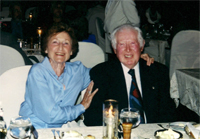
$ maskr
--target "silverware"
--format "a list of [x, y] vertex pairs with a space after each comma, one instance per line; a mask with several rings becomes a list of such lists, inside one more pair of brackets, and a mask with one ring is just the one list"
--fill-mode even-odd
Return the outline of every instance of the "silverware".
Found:
[[59, 139], [61, 139], [60, 132], [59, 130], [56, 130], [57, 135], [58, 133]]
[[164, 127], [160, 124], [156, 124], [159, 126], [163, 128], [164, 129], [168, 129]]
[[55, 130], [53, 129], [51, 130], [54, 136], [54, 139], [56, 139], [55, 132]]

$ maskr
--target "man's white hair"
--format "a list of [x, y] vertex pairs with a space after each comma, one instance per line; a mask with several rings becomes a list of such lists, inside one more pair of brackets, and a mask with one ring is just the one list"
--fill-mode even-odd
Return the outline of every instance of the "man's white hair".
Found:
[[111, 34], [111, 36], [110, 34], [112, 46], [115, 50], [116, 48], [117, 39], [116, 41], [116, 35], [119, 31], [127, 29], [134, 30], [136, 30], [138, 33], [137, 38], [141, 49], [143, 46], [143, 42], [144, 40], [142, 36], [142, 32], [140, 28], [132, 26], [131, 24], [125, 24], [123, 25], [122, 25], [118, 27], [115, 29], [114, 30]]

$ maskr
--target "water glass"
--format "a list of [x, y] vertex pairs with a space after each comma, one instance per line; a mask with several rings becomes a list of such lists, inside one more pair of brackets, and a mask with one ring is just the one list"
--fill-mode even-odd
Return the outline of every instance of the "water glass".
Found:
[[120, 121], [122, 125], [123, 129], [123, 138], [126, 139], [131, 139], [131, 129], [134, 127], [138, 126], [140, 122], [140, 115], [139, 110], [138, 110], [134, 108], [125, 108], [121, 110], [120, 115]]
[[10, 120], [10, 127], [9, 125], [10, 134], [11, 136], [18, 139], [22, 139], [28, 137], [30, 137], [31, 133], [31, 127], [32, 125], [30, 119], [26, 117], [18, 116], [20, 117], [15, 117]]
[[7, 130], [5, 121], [0, 121], [0, 139], [5, 139], [5, 138], [7, 134]]

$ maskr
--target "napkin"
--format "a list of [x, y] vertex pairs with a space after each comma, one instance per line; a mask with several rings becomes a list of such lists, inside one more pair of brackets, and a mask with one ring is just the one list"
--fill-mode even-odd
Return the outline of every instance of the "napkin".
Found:
[[74, 121], [72, 121], [62, 125], [62, 128], [66, 128], [77, 127], [86, 127], [84, 123], [83, 124], [83, 120], [79, 120], [78, 122]]
[[185, 125], [187, 125], [189, 130], [193, 135], [195, 139], [199, 139], [198, 138], [200, 134], [200, 127], [196, 128], [190, 123], [189, 122]]

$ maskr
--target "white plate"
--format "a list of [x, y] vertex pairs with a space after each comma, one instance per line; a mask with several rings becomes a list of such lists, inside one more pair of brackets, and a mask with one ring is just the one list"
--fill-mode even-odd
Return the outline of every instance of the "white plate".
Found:
[[[168, 125], [166, 126], [169, 128], [176, 130], [180, 130], [184, 131], [184, 129], [186, 125], [188, 122], [173, 122]], [[190, 122], [188, 123], [195, 124], [195, 122], [194, 122]]]

